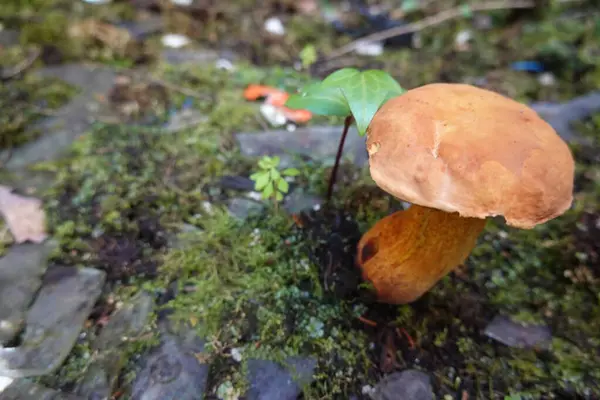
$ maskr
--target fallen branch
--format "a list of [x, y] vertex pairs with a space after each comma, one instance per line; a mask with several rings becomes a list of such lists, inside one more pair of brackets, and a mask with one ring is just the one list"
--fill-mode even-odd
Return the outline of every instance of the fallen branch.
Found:
[[[354, 41], [334, 51], [327, 56], [326, 59], [333, 59], [354, 51], [360, 44], [384, 40], [409, 33], [417, 32], [432, 26], [438, 25], [449, 20], [463, 16], [465, 12], [465, 6], [460, 6], [452, 8], [410, 24], [389, 29], [369, 35]], [[484, 2], [468, 6], [468, 12], [531, 8], [535, 6], [534, 0], [497, 0]]]

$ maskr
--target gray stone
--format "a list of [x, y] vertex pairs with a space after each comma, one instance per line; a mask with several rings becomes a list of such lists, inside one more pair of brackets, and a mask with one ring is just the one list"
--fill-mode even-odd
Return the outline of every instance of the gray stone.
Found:
[[120, 308], [113, 314], [92, 345], [95, 352], [94, 359], [86, 370], [83, 378], [77, 389], [77, 394], [89, 399], [105, 399], [109, 398], [120, 372], [124, 362], [121, 344], [129, 338], [134, 338], [142, 332], [148, 321], [149, 316], [153, 308], [153, 299], [148, 293], [141, 292]]
[[284, 209], [289, 213], [297, 213], [314, 209], [314, 207], [319, 206], [324, 202], [323, 198], [318, 196], [307, 193], [300, 190], [295, 190], [287, 196], [284, 201]]
[[534, 103], [530, 105], [537, 113], [551, 125], [564, 140], [572, 142], [579, 142], [584, 143], [588, 141], [576, 133], [572, 128], [572, 123], [586, 118], [596, 111], [600, 110], [600, 91], [596, 91], [578, 97], [564, 103], [559, 104], [549, 103]]
[[404, 370], [406, 371], [392, 373], [381, 380], [376, 387], [373, 397], [374, 400], [433, 400], [434, 398], [430, 378], [428, 374], [415, 370]]
[[242, 198], [232, 198], [227, 202], [229, 213], [233, 216], [241, 220], [245, 220], [250, 216], [254, 214], [259, 214], [263, 210], [265, 206], [261, 203], [250, 199]]
[[204, 343], [192, 330], [185, 334], [176, 336], [169, 333], [162, 334], [161, 344], [146, 358], [144, 367], [138, 372], [133, 385], [131, 400], [203, 400], [208, 377], [209, 365], [201, 363], [195, 355], [204, 351]]
[[272, 361], [252, 359], [248, 361], [248, 378], [250, 386], [247, 395], [247, 400], [296, 400], [301, 393], [301, 387], [310, 384], [313, 379], [313, 374], [317, 364], [316, 360], [309, 358], [292, 357], [286, 360], [284, 367]]
[[164, 26], [164, 18], [157, 16], [149, 16], [145, 18], [134, 21], [130, 21], [119, 24], [116, 26], [126, 29], [134, 40], [142, 40], [154, 34], [158, 33], [162, 31]]
[[146, 325], [149, 316], [153, 308], [153, 299], [148, 293], [142, 292], [134, 297], [127, 303], [117, 310], [113, 314], [93, 344], [93, 348], [98, 351], [110, 350], [120, 345], [129, 338], [140, 334]]
[[46, 269], [46, 260], [56, 243], [47, 241], [41, 244], [24, 244], [12, 246], [4, 257], [0, 258], [0, 345], [5, 345], [12, 340], [19, 333], [23, 326], [26, 311], [31, 303], [41, 284], [43, 275]]
[[38, 72], [40, 76], [58, 78], [78, 87], [82, 91], [66, 105], [57, 111], [56, 115], [41, 122], [37, 128], [44, 132], [40, 138], [15, 149], [5, 167], [10, 170], [19, 170], [35, 163], [54, 159], [60, 156], [71, 144], [74, 140], [85, 132], [93, 121], [101, 114], [101, 108], [99, 103], [96, 99], [97, 95], [106, 96], [113, 85], [115, 75], [114, 71], [106, 67], [75, 64], [68, 64], [44, 68]]
[[20, 35], [19, 31], [8, 29], [1, 29], [0, 32], [0, 47], [10, 47], [18, 45], [20, 42]]
[[60, 366], [75, 344], [81, 329], [91, 310], [101, 293], [105, 278], [105, 273], [96, 269], [86, 268], [78, 269], [74, 268], [52, 267], [44, 278], [43, 284], [32, 306], [27, 313], [25, 323], [26, 329], [20, 346], [12, 348], [0, 348], [0, 376], [16, 378], [42, 375], [51, 373]]
[[181, 224], [179, 232], [169, 234], [167, 237], [168, 248], [181, 249], [185, 248], [188, 244], [192, 243], [194, 236], [203, 230], [196, 226], [186, 223]]
[[524, 325], [516, 322], [506, 316], [497, 315], [487, 326], [484, 331], [485, 335], [510, 347], [525, 348], [545, 348], [550, 344], [552, 337], [550, 330], [547, 326], [541, 325]]
[[[302, 155], [320, 161], [328, 161], [333, 164], [341, 135], [343, 130], [343, 126], [311, 126], [296, 129], [293, 133], [286, 130], [279, 130], [251, 133], [239, 133], [235, 135], [242, 154], [247, 156], [258, 157], [265, 155], [277, 155], [281, 157], [281, 167], [287, 167], [294, 164], [292, 154]], [[366, 137], [359, 136], [355, 127], [351, 127], [346, 138], [342, 159], [348, 159], [358, 166], [365, 166], [368, 162], [368, 155], [366, 149]]]
[[34, 383], [26, 379], [19, 379], [14, 381], [2, 391], [0, 393], [0, 400], [84, 400], [84, 398], [54, 390], [46, 388], [40, 385]]
[[165, 49], [162, 53], [162, 59], [169, 63], [174, 65], [189, 64], [202, 64], [206, 65], [213, 64], [220, 58], [218, 52], [206, 49]]
[[197, 126], [206, 121], [207, 121], [207, 117], [196, 110], [190, 109], [184, 109], [186, 110], [179, 111], [175, 113], [170, 117], [169, 121], [163, 129], [167, 133], [171, 133], [178, 132], [182, 130], [192, 128]]

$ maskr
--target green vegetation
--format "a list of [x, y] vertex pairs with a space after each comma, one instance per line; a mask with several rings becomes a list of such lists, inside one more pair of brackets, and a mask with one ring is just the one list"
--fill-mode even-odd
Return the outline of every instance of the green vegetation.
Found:
[[300, 172], [295, 168], [287, 168], [280, 172], [277, 168], [278, 168], [280, 161], [280, 157], [276, 156], [273, 157], [265, 156], [258, 161], [259, 171], [254, 173], [250, 177], [255, 183], [255, 190], [260, 191], [262, 195], [263, 199], [272, 199], [275, 204], [283, 200], [283, 196], [289, 191], [289, 184], [285, 178], [297, 176]]
[[[345, 398], [380, 380], [382, 345], [391, 334], [394, 345], [388, 354], [396, 369], [415, 368], [431, 373], [438, 397], [461, 398], [463, 390], [478, 399], [535, 399], [545, 396], [599, 396], [600, 334], [600, 270], [597, 244], [600, 191], [597, 151], [600, 138], [600, 113], [576, 127], [594, 141], [592, 146], [572, 146], [578, 160], [575, 205], [566, 215], [530, 231], [509, 229], [500, 221], [490, 221], [466, 266], [445, 278], [418, 303], [393, 308], [376, 305], [359, 296], [337, 296], [324, 278], [323, 264], [311, 257], [324, 245], [294, 224], [289, 217], [268, 207], [263, 215], [244, 222], [234, 219], [220, 206], [234, 194], [216, 184], [220, 176], [255, 174], [258, 160], [241, 157], [231, 134], [263, 128], [257, 105], [243, 100], [243, 88], [250, 83], [261, 83], [294, 92], [320, 80], [271, 63], [295, 61], [300, 52], [306, 68], [324, 77], [333, 72], [314, 60], [313, 47], [320, 56], [348, 40], [333, 36], [331, 26], [295, 15], [288, 22], [289, 36], [266, 47], [255, 26], [238, 23], [237, 17], [252, 12], [254, 2], [241, 1], [220, 10], [220, 17], [197, 28], [197, 38], [212, 44], [219, 38], [252, 38], [241, 46], [242, 59], [250, 52], [262, 66], [252, 66], [241, 59], [232, 73], [209, 67], [154, 65], [151, 74], [175, 87], [169, 90], [170, 105], [176, 110], [192, 98], [192, 108], [207, 118], [200, 126], [169, 134], [159, 127], [96, 124], [75, 144], [66, 159], [36, 167], [56, 174], [54, 186], [45, 196], [51, 233], [61, 244], [53, 259], [58, 264], [97, 267], [108, 272], [106, 292], [123, 301], [143, 289], [154, 294], [164, 294], [172, 284], [183, 290], [167, 305], [179, 326], [191, 325], [209, 341], [204, 357], [213, 362], [209, 382], [213, 392], [244, 392], [245, 362], [254, 356], [280, 360], [292, 355], [318, 357], [317, 381], [304, 389], [306, 399]], [[593, 16], [586, 14], [570, 22], [550, 10], [544, 18], [513, 27], [509, 13], [500, 13], [492, 18], [500, 27], [473, 29], [470, 21], [458, 20], [421, 32], [421, 49], [397, 48], [375, 58], [352, 56], [352, 66], [388, 71], [408, 88], [440, 80], [476, 82], [522, 101], [560, 101], [597, 89], [600, 82], [597, 54]], [[23, 129], [33, 120], [67, 101], [74, 92], [64, 84], [27, 75], [23, 80], [9, 81], [1, 87], [0, 147], [10, 147], [36, 137]], [[24, 24], [23, 44], [43, 47], [56, 39], [70, 49], [96, 49], [75, 54], [65, 51], [66, 59], [92, 59], [114, 64], [114, 57], [104, 56], [102, 42], [88, 47], [65, 38], [64, 19], [72, 16], [55, 10], [49, 1], [12, 2], [6, 26], [10, 28], [35, 17], [39, 24]], [[367, 172], [342, 163], [339, 175], [339, 191], [331, 205], [362, 231], [398, 205], [371, 182]], [[554, 337], [548, 349], [512, 349], [482, 335], [483, 328], [498, 313], [525, 323], [546, 323]], [[88, 364], [95, 327], [91, 327], [57, 374], [42, 381], [49, 386], [72, 389]], [[324, 194], [330, 170], [320, 159], [299, 165], [296, 185]], [[511, 69], [511, 62], [532, 59], [541, 46], [556, 81], [551, 85], [540, 82], [537, 75]], [[139, 355], [157, 340], [152, 334], [128, 345], [124, 354]], [[333, 116], [315, 116], [310, 124], [339, 123], [354, 110], [349, 106]], [[455, 33], [471, 29], [470, 50], [455, 49]], [[10, 50], [2, 66], [16, 65], [23, 57], [20, 51]], [[186, 223], [192, 232], [182, 236], [175, 249], [171, 241]], [[123, 369], [124, 388], [133, 378], [132, 362]], [[111, 7], [105, 21], [128, 15]], [[82, 5], [82, 13], [72, 11], [78, 20], [91, 15], [90, 8]], [[341, 254], [353, 255], [352, 239], [346, 240]], [[242, 353], [240, 364], [232, 358], [232, 348]], [[359, 320], [359, 316], [377, 322], [377, 329]], [[315, 214], [323, 226], [329, 224], [325, 214]], [[0, 233], [1, 248], [11, 241]], [[128, 55], [125, 66], [134, 63]]]
[[[32, 125], [43, 117], [51, 116], [53, 111], [65, 103], [76, 93], [76, 89], [59, 80], [29, 76], [25, 79], [7, 82], [0, 85], [0, 107], [3, 111], [0, 115], [0, 150], [10, 149], [34, 139], [41, 133]], [[24, 55], [16, 55], [4, 62], [16, 61]]]

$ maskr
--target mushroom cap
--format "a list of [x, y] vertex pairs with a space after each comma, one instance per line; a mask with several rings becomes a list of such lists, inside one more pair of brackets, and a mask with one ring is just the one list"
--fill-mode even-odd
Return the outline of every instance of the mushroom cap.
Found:
[[413, 89], [385, 103], [377, 112], [367, 130], [367, 145], [371, 175], [378, 186], [394, 196], [415, 204], [448, 212], [456, 212], [465, 217], [483, 218], [503, 215], [508, 225], [528, 229], [564, 213], [571, 206], [574, 177], [574, 160], [569, 148], [549, 124], [543, 120], [528, 106], [493, 92], [465, 84], [436, 83]]

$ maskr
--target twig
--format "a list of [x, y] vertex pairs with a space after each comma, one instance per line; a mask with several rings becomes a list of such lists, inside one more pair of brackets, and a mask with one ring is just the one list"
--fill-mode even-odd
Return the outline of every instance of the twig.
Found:
[[[369, 42], [380, 41], [405, 34], [419, 31], [432, 26], [440, 24], [449, 20], [457, 18], [464, 15], [465, 6], [459, 6], [444, 11], [416, 22], [407, 25], [396, 27], [372, 34], [356, 40], [334, 51], [327, 56], [328, 59], [339, 57], [355, 50], [358, 45]], [[468, 6], [470, 12], [510, 9], [532, 8], [536, 4], [531, 0], [494, 0]]]

